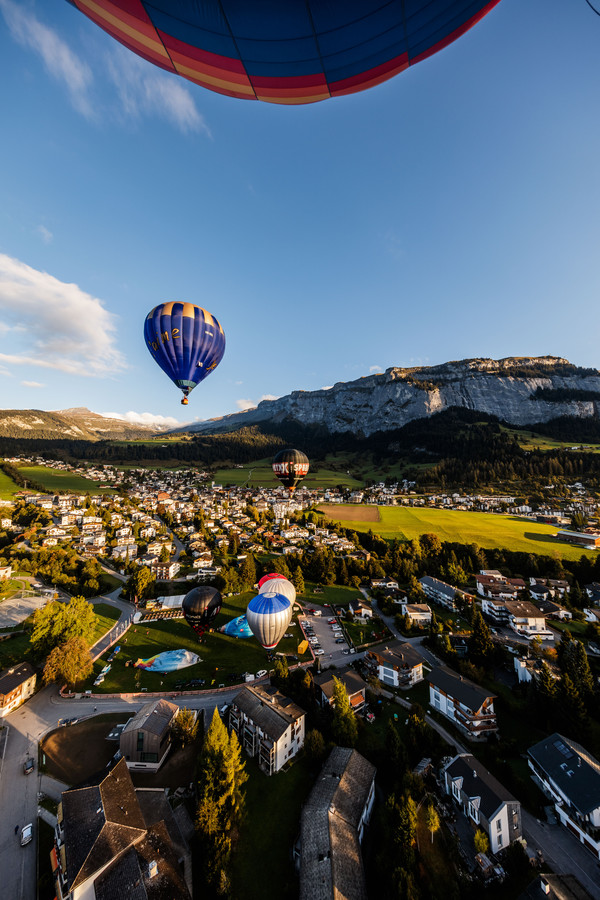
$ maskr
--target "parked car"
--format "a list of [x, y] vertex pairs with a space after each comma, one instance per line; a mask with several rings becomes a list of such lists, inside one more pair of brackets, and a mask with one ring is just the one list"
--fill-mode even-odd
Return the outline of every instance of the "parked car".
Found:
[[25, 846], [31, 842], [33, 837], [33, 824], [31, 823], [24, 826], [21, 831], [21, 836], [20, 840], [21, 846]]
[[25, 761], [23, 765], [23, 770], [25, 775], [31, 774], [34, 770], [35, 766], [34, 760], [32, 757], [28, 757]]
[[327, 621], [329, 625], [333, 625], [337, 623], [337, 619], [333, 618], [328, 620]]
[[315, 650], [315, 656], [320, 656], [324, 655], [324, 650], [320, 648], [319, 648]]
[[256, 678], [261, 678], [267, 675], [267, 670], [261, 669], [256, 674]]

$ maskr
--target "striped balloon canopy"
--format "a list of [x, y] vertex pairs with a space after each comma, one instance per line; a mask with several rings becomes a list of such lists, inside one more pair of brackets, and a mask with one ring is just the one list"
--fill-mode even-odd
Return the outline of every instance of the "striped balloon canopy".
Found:
[[294, 586], [289, 580], [282, 576], [278, 576], [275, 578], [269, 578], [261, 584], [259, 582], [259, 594], [275, 592], [288, 598], [293, 607], [296, 597], [296, 590]]
[[148, 313], [144, 327], [144, 335], [147, 346], [154, 360], [183, 393], [182, 404], [187, 405], [189, 393], [214, 370], [223, 357], [225, 349], [225, 336], [221, 325], [213, 315], [200, 307], [186, 302], [166, 302], [157, 306]]
[[159, 67], [218, 93], [237, 98], [292, 105], [309, 103], [361, 91], [385, 81], [448, 46], [482, 19], [500, 0], [200, 0], [69, 0], [69, 2], [128, 49]]
[[262, 646], [266, 649], [273, 649], [279, 642], [284, 635], [292, 618], [292, 605], [287, 597], [281, 594], [273, 592], [266, 592], [257, 594], [250, 602], [246, 611], [246, 618], [251, 631]]

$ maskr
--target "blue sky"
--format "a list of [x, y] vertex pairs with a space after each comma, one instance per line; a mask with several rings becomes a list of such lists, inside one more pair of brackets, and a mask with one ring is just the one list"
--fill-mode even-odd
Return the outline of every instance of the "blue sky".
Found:
[[[461, 40], [389, 82], [364, 93], [297, 108], [241, 101], [214, 94], [159, 70], [124, 50], [64, 0], [0, 0], [0, 101], [2, 112], [0, 203], [0, 407], [54, 409], [79, 406], [150, 421], [187, 421], [225, 414], [298, 389], [313, 390], [391, 367], [438, 363], [467, 357], [554, 354], [586, 366], [599, 366], [600, 128], [600, 21], [583, 0], [504, 0]], [[179, 393], [152, 360], [143, 342], [143, 321], [150, 308], [165, 300], [185, 300], [204, 306], [220, 320], [228, 339], [223, 363], [192, 393], [187, 411], [179, 405]]]

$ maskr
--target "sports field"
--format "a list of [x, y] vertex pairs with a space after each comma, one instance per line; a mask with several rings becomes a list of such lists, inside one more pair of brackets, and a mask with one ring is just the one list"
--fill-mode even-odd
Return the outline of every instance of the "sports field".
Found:
[[[424, 533], [436, 533], [442, 541], [465, 543], [475, 543], [485, 549], [504, 549], [547, 555], [555, 555], [562, 558], [578, 560], [582, 554], [593, 555], [595, 551], [584, 551], [580, 548], [556, 540], [553, 536], [558, 531], [557, 526], [540, 524], [514, 517], [486, 513], [416, 507], [378, 507], [379, 521], [361, 519], [357, 514], [361, 507], [328, 505], [322, 505], [319, 510], [332, 520], [358, 531], [372, 530], [383, 537], [409, 540]], [[362, 507], [365, 511], [370, 512], [374, 507]]]
[[98, 483], [90, 479], [85, 478], [76, 474], [42, 466], [20, 466], [19, 471], [25, 479], [30, 479], [43, 485], [48, 491], [83, 492], [97, 494], [115, 491], [111, 488], [100, 488]]

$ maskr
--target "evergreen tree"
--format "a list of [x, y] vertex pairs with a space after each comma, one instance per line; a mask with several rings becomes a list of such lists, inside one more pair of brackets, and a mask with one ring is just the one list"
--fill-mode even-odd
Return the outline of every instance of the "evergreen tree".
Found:
[[534, 682], [535, 686], [533, 695], [535, 704], [534, 711], [536, 717], [543, 727], [548, 727], [553, 715], [555, 707], [556, 693], [556, 688], [555, 679], [553, 678], [548, 665], [544, 662], [541, 667]]
[[562, 678], [557, 693], [557, 709], [561, 730], [569, 737], [577, 741], [585, 741], [589, 731], [589, 722], [582, 699], [569, 675], [565, 674]]
[[248, 553], [245, 560], [243, 562], [240, 571], [240, 577], [244, 585], [251, 587], [255, 584], [257, 580], [256, 565], [254, 557], [251, 553]]
[[358, 728], [355, 716], [351, 708], [349, 697], [343, 682], [334, 677], [334, 689], [333, 696], [334, 708], [332, 728], [333, 737], [335, 741], [339, 746], [350, 747], [354, 747], [356, 743], [358, 735]]
[[485, 666], [489, 665], [493, 656], [494, 651], [494, 647], [490, 630], [479, 611], [475, 611], [473, 618], [473, 630], [471, 636], [468, 641], [468, 647], [470, 656], [474, 664]]
[[568, 674], [581, 698], [587, 703], [592, 696], [594, 689], [594, 682], [587, 655], [582, 642], [573, 639], [566, 647], [562, 662], [563, 670]]
[[569, 645], [573, 640], [571, 633], [567, 628], [561, 635], [561, 640], [556, 648], [557, 652], [558, 663], [562, 670], [563, 667], [563, 661], [565, 657], [567, 649]]
[[298, 595], [302, 595], [305, 591], [305, 585], [303, 573], [302, 568], [297, 564], [293, 577], [292, 582], [295, 588]]

